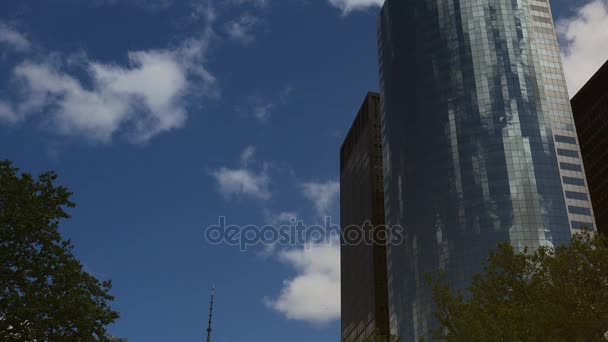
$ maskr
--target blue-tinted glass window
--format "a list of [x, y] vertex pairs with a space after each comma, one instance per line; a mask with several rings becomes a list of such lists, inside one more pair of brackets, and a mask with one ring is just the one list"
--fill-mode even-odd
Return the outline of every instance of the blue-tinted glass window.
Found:
[[578, 152], [574, 150], [560, 149], [559, 147], [557, 150], [559, 155], [569, 157], [579, 158]]
[[563, 182], [566, 184], [582, 186], [586, 185], [585, 184], [584, 179], [572, 177], [568, 177], [564, 176], [563, 178]]
[[572, 124], [556, 123], [555, 125], [557, 129], [565, 130], [570, 131], [575, 131], [574, 125]]
[[577, 143], [576, 138], [572, 137], [565, 136], [559, 135], [555, 135], [555, 141], [562, 143], [575, 144]]
[[588, 200], [588, 195], [585, 193], [570, 191], [566, 191], [566, 197], [570, 199], [581, 200]]
[[590, 230], [594, 230], [594, 226], [593, 223], [588, 222], [572, 221], [571, 222], [572, 228], [575, 229]]
[[589, 216], [593, 215], [591, 213], [591, 209], [589, 208], [580, 207], [576, 206], [568, 206], [568, 209], [571, 214], [584, 215]]
[[582, 166], [578, 164], [574, 164], [570, 163], [560, 162], [560, 167], [562, 170], [575, 171], [582, 172]]

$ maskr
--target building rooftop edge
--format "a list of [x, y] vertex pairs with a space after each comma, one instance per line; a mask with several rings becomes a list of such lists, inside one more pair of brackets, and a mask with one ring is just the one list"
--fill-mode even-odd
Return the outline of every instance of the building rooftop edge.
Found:
[[351, 123], [349, 127], [348, 133], [346, 134], [340, 148], [339, 152], [341, 156], [345, 145], [349, 140], [349, 138], [352, 134], [354, 125], [364, 108], [370, 97], [381, 97], [380, 92], [368, 91], [365, 96], [365, 97], [356, 113], [356, 114]]
[[601, 85], [608, 83], [608, 61], [606, 61], [571, 99], [572, 106], [581, 106], [586, 107], [590, 105], [589, 101], [589, 97], [595, 97], [596, 93], [604, 89]]

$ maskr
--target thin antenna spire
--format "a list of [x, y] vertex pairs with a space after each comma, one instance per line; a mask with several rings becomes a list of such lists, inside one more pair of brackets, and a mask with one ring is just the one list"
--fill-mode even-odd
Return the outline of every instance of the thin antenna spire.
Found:
[[211, 342], [212, 324], [212, 317], [214, 298], [214, 285], [211, 289], [211, 296], [210, 303], [209, 318], [207, 332], [207, 337], [206, 342]]

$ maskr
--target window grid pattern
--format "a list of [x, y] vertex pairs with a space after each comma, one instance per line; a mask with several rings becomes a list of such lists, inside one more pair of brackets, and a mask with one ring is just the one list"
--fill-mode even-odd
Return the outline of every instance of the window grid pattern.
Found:
[[[584, 176], [574, 165], [580, 165], [578, 144], [574, 141], [555, 136], [572, 137], [576, 134], [549, 5], [542, 1], [460, 0], [387, 0], [380, 15], [378, 36], [380, 77], [383, 101], [382, 121], [386, 225], [401, 225], [406, 231], [404, 244], [387, 248], [389, 295], [389, 312], [392, 333], [399, 335], [403, 341], [432, 340], [430, 329], [434, 327], [432, 293], [424, 281], [424, 275], [445, 268], [447, 278], [457, 287], [465, 286], [498, 241], [509, 241], [518, 249], [558, 245], [570, 241], [573, 222], [593, 222], [593, 215], [581, 215], [577, 208], [570, 214], [569, 207], [585, 208], [584, 200], [566, 198], [565, 190], [587, 194]], [[582, 185], [563, 184], [566, 177], [581, 179]], [[575, 152], [558, 153], [558, 148]]]

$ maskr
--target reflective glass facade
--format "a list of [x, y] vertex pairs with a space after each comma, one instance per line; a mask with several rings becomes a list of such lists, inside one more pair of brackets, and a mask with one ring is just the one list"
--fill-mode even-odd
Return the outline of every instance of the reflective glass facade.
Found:
[[[457, 287], [465, 287], [491, 249], [500, 241], [509, 241], [518, 249], [567, 243], [581, 223], [595, 227], [574, 123], [563, 74], [549, 3], [543, 0], [387, 0], [380, 15], [378, 41], [383, 106], [382, 126], [384, 157], [386, 225], [403, 225], [406, 234], [405, 243], [387, 247], [389, 295], [389, 310], [392, 332], [400, 336], [402, 341], [417, 341], [421, 336], [431, 340], [433, 302], [431, 290], [424, 280], [424, 275], [444, 268], [448, 280]], [[577, 195], [567, 197], [566, 190]]]
[[389, 333], [386, 252], [386, 246], [382, 239], [360, 239], [363, 232], [368, 236], [376, 232], [376, 237], [383, 238], [378, 230], [384, 229], [384, 210], [382, 146], [380, 124], [380, 96], [376, 93], [368, 93], [341, 148], [340, 155], [340, 180], [341, 190], [340, 217], [342, 229], [341, 254], [341, 333], [343, 342], [363, 342], [375, 332], [385, 335]]

